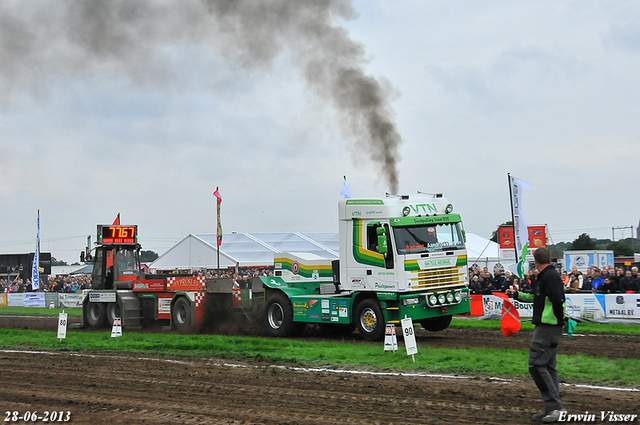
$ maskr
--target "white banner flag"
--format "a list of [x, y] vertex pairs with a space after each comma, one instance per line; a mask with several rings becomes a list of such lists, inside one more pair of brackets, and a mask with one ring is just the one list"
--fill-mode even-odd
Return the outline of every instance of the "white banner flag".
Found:
[[523, 190], [531, 187], [532, 185], [522, 180], [516, 178], [509, 175], [512, 212], [514, 228], [514, 238], [516, 253], [516, 260], [519, 261], [518, 268], [519, 277], [523, 277], [524, 273], [523, 266], [529, 244], [528, 235], [528, 228], [523, 215], [522, 204], [522, 196]]

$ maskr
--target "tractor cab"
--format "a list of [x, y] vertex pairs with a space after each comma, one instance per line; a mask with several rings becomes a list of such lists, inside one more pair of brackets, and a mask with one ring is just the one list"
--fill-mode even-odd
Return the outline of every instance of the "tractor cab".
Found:
[[[140, 273], [140, 247], [138, 243], [137, 226], [105, 225], [98, 225], [98, 239], [92, 260], [94, 265], [92, 273], [91, 284], [91, 289], [132, 289], [133, 283]], [[80, 257], [92, 258], [88, 253]]]
[[131, 289], [133, 281], [140, 274], [139, 246], [123, 246], [113, 245], [97, 247], [95, 253], [91, 284], [91, 289]]

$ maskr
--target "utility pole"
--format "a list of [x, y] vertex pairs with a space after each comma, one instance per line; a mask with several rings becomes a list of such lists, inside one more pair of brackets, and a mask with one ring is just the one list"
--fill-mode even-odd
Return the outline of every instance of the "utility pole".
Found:
[[[618, 229], [618, 230], [622, 229], [622, 230], [626, 229], [630, 229], [630, 237], [633, 237], [633, 226], [613, 226], [612, 229], [612, 242], [615, 242], [615, 230]], [[624, 231], [623, 234], [624, 236]]]

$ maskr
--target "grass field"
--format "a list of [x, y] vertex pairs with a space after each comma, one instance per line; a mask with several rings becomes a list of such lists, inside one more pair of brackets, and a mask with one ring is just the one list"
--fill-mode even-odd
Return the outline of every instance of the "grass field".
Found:
[[[108, 331], [101, 333], [68, 331], [66, 340], [59, 341], [54, 332], [27, 330], [6, 330], [0, 330], [0, 347], [7, 349], [66, 350], [85, 352], [128, 353], [187, 356], [226, 359], [230, 361], [254, 361], [312, 367], [328, 366], [342, 368], [397, 372], [423, 372], [478, 376], [529, 379], [526, 368], [528, 352], [519, 350], [479, 348], [459, 349], [437, 348], [420, 348], [414, 363], [402, 347], [395, 353], [383, 351], [382, 343], [378, 346], [366, 344], [346, 344], [334, 341], [318, 342], [309, 342], [302, 339], [277, 339], [211, 335], [193, 335], [126, 333], [120, 338], [111, 338]], [[558, 355], [558, 367], [562, 372], [563, 379], [568, 382], [607, 385], [640, 386], [640, 360], [597, 358], [579, 355]], [[576, 332], [587, 333], [601, 332], [625, 334], [640, 334], [640, 326], [613, 324], [580, 323]], [[0, 315], [57, 315], [61, 309], [7, 307], [0, 309]], [[452, 327], [500, 329], [500, 321], [489, 321], [457, 319], [452, 322]], [[69, 315], [81, 315], [81, 309], [64, 309]], [[522, 329], [533, 329], [531, 323], [523, 322]]]
[[[528, 351], [502, 349], [471, 348], [467, 349], [421, 348], [413, 363], [402, 347], [396, 352], [383, 352], [382, 342], [379, 346], [364, 344], [346, 344], [334, 341], [312, 342], [301, 340], [219, 336], [215, 335], [191, 335], [126, 333], [120, 338], [111, 338], [110, 333], [68, 332], [65, 340], [60, 341], [53, 332], [26, 330], [0, 330], [0, 347], [5, 349], [66, 350], [82, 352], [125, 353], [190, 356], [225, 359], [229, 361], [254, 361], [311, 367], [326, 367], [395, 372], [422, 372], [493, 377], [529, 379], [526, 367]], [[564, 381], [584, 384], [617, 385], [636, 387], [640, 385], [640, 360], [596, 358], [583, 355], [558, 355], [558, 365]]]

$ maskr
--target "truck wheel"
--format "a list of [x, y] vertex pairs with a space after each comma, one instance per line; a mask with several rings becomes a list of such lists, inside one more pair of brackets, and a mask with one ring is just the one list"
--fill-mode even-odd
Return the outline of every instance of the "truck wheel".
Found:
[[369, 298], [362, 301], [356, 308], [356, 325], [359, 333], [365, 340], [372, 341], [377, 341], [383, 339], [385, 324], [381, 308], [377, 300]]
[[452, 315], [443, 316], [426, 319], [421, 320], [420, 323], [424, 329], [434, 332], [441, 331], [447, 328], [450, 324], [452, 320]]
[[191, 325], [191, 303], [184, 297], [180, 297], [173, 306], [171, 314], [172, 314], [172, 320], [174, 327], [178, 329], [182, 329]]
[[117, 302], [115, 303], [108, 303], [106, 307], [106, 312], [107, 322], [109, 326], [113, 326], [114, 319], [118, 318], [122, 319], [120, 306]]
[[89, 302], [86, 305], [84, 313], [86, 324], [91, 328], [95, 329], [104, 327], [107, 323], [106, 307], [105, 303]]
[[263, 320], [268, 334], [273, 337], [284, 337], [301, 335], [307, 324], [293, 322], [293, 310], [291, 302], [286, 295], [280, 292], [277, 292], [270, 296], [265, 305]]

